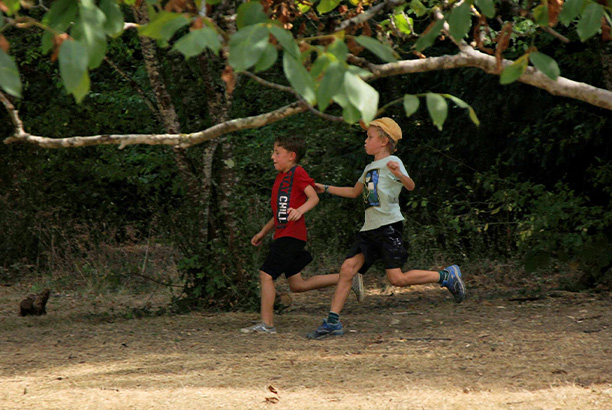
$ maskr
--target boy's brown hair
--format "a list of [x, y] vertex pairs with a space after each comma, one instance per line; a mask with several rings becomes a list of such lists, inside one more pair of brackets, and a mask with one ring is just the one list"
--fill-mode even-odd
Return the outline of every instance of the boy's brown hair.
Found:
[[278, 136], [275, 140], [275, 144], [285, 149], [290, 152], [294, 152], [296, 154], [296, 158], [295, 162], [298, 163], [304, 156], [306, 152], [306, 146], [303, 138], [292, 136]]

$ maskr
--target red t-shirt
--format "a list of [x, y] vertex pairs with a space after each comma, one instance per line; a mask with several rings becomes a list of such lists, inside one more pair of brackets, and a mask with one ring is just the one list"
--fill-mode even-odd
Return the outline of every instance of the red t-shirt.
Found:
[[297, 221], [288, 221], [289, 208], [297, 209], [306, 202], [307, 197], [304, 191], [307, 186], [314, 186], [314, 181], [301, 166], [297, 165], [285, 173], [278, 173], [272, 189], [271, 202], [274, 217], [275, 231], [273, 239], [284, 237], [293, 237], [301, 240], [306, 241], [307, 235], [305, 220], [303, 216]]

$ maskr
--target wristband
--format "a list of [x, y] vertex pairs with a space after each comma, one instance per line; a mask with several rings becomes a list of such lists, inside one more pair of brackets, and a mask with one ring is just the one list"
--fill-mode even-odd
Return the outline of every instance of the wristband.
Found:
[[329, 185], [325, 184], [324, 185], [324, 191], [325, 193], [329, 193], [328, 188], [329, 190]]

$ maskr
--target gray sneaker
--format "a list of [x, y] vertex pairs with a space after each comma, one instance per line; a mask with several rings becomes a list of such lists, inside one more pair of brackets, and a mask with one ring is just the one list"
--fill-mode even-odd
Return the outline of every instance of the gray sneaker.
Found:
[[363, 301], [364, 297], [364, 293], [363, 276], [361, 273], [358, 273], [353, 277], [352, 282], [352, 286], [351, 288], [355, 295], [358, 302], [360, 303]]
[[255, 325], [246, 328], [242, 328], [241, 331], [243, 333], [262, 333], [275, 334], [277, 333], [275, 327], [269, 327], [264, 323], [262, 322]]

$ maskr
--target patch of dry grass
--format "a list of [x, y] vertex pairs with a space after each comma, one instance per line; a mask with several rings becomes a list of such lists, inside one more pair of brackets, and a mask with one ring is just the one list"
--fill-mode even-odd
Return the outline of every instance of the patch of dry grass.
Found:
[[[237, 330], [257, 318], [257, 314], [241, 313], [170, 315], [128, 320], [123, 315], [108, 315], [141, 306], [147, 295], [106, 296], [57, 294], [50, 299], [47, 316], [18, 318], [16, 308], [25, 288], [0, 287], [0, 347], [2, 354], [0, 373], [0, 409], [265, 409], [501, 409], [518, 410], [551, 409], [611, 410], [612, 404], [612, 327], [608, 318], [612, 300], [608, 295], [550, 294], [538, 301], [516, 301], [494, 297], [471, 287], [471, 297], [459, 306], [452, 303], [449, 295], [434, 286], [400, 290], [395, 288], [379, 289], [369, 283], [367, 299], [360, 306], [350, 299], [342, 315], [348, 334], [333, 340], [311, 341], [304, 338], [305, 333], [318, 325], [328, 308], [332, 289], [295, 295], [293, 307], [275, 319], [279, 335], [244, 335]], [[164, 302], [163, 294], [150, 299], [153, 306]], [[273, 385], [277, 395], [267, 388]]]

